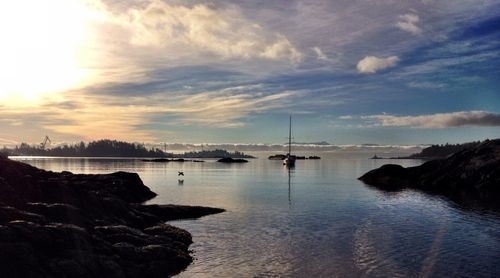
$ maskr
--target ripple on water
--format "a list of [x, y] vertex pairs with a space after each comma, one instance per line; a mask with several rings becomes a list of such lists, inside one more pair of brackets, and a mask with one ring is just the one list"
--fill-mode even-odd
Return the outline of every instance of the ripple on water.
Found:
[[[195, 243], [190, 246], [196, 260], [179, 277], [424, 277], [500, 277], [500, 215], [489, 212], [457, 206], [443, 198], [409, 190], [387, 193], [365, 186], [358, 181], [357, 177], [385, 162], [366, 159], [366, 155], [345, 159], [332, 154], [322, 154], [322, 161], [299, 161], [296, 169], [290, 172], [291, 183], [288, 184], [288, 171], [279, 163], [265, 159], [258, 159], [236, 167], [214, 163], [154, 164], [128, 160], [50, 159], [29, 161], [33, 165], [56, 171], [67, 170], [77, 173], [98, 173], [124, 170], [138, 172], [146, 184], [160, 195], [152, 203], [173, 203], [222, 207], [228, 210], [224, 213], [209, 216], [196, 220], [177, 221], [172, 223], [191, 232]], [[177, 171], [182, 168], [186, 174], [184, 185], [179, 187]], [[418, 162], [396, 160], [392, 162], [414, 167]]]

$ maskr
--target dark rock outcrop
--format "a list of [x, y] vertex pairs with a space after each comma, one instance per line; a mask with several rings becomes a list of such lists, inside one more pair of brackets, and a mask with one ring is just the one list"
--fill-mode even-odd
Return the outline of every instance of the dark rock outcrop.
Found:
[[284, 160], [286, 157], [286, 155], [280, 154], [275, 154], [277, 155], [272, 155], [267, 158], [270, 160]]
[[454, 154], [446, 159], [438, 160], [433, 160], [416, 167], [405, 168], [401, 166], [389, 164], [369, 172], [358, 178], [365, 183], [384, 189], [414, 188], [423, 190], [429, 192], [445, 195], [455, 200], [480, 202], [490, 206], [500, 206], [500, 139], [488, 140], [476, 146], [471, 147]]
[[188, 232], [164, 223], [165, 221], [186, 218], [195, 218], [224, 211], [216, 208], [166, 205], [145, 205], [141, 203], [157, 195], [144, 185], [137, 174], [122, 172], [103, 175], [77, 175], [67, 172], [57, 173], [38, 169], [29, 165], [0, 157], [0, 277], [166, 277], [182, 271], [192, 260], [187, 247], [193, 242]]
[[227, 157], [226, 158], [222, 158], [218, 160], [217, 161], [217, 162], [226, 163], [247, 163], [248, 161], [249, 160], [235, 158]]

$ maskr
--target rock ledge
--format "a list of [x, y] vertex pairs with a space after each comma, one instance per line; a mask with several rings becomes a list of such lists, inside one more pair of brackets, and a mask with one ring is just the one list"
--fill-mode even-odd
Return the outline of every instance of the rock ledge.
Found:
[[388, 164], [364, 174], [359, 179], [365, 183], [382, 189], [391, 190], [405, 188], [414, 188], [433, 193], [441, 194], [458, 201], [481, 203], [490, 206], [500, 207], [500, 139], [494, 140], [487, 140], [477, 146], [471, 147], [456, 153], [445, 159], [429, 161], [419, 166], [406, 168], [398, 165]]
[[187, 247], [192, 243], [191, 235], [186, 231], [164, 223], [166, 221], [185, 218], [195, 218], [224, 211], [216, 208], [168, 205], [145, 205], [141, 203], [157, 195], [143, 184], [138, 175], [134, 173], [119, 172], [105, 175], [78, 175], [67, 172], [58, 173], [42, 170], [23, 163], [0, 157], [0, 250], [0, 266], [3, 277], [167, 277], [180, 272], [193, 262]]

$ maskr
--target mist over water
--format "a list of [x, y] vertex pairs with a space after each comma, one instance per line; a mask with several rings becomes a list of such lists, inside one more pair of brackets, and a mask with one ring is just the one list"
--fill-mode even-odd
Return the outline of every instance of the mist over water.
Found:
[[[500, 277], [500, 218], [496, 213], [467, 210], [441, 197], [410, 190], [395, 192], [383, 192], [365, 185], [356, 179], [363, 173], [387, 163], [396, 163], [406, 166], [416, 166], [423, 162], [416, 160], [370, 160], [368, 154], [320, 153], [321, 160], [298, 160], [295, 168], [289, 171], [278, 161], [266, 160], [268, 153], [255, 153], [260, 157], [245, 164], [224, 164], [213, 161], [202, 163], [149, 163], [134, 159], [18, 158], [40, 168], [57, 171], [67, 170], [77, 173], [107, 173], [120, 170], [138, 172], [146, 185], [160, 195], [149, 202], [163, 204], [168, 203], [209, 206], [225, 208], [227, 212], [194, 220], [175, 221], [170, 223], [192, 232], [194, 243], [191, 247], [195, 260], [179, 277], [253, 277], [257, 276], [356, 277]], [[179, 182], [178, 171], [184, 171], [183, 182]]]

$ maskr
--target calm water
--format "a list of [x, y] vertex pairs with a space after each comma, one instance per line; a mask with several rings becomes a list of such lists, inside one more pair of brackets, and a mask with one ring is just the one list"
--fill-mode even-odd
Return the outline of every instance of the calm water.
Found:
[[[317, 277], [500, 277], [500, 217], [492, 213], [464, 210], [441, 198], [412, 191], [385, 193], [364, 185], [355, 178], [389, 161], [365, 159], [370, 155], [320, 154], [324, 159], [317, 161], [297, 161], [296, 168], [288, 172], [279, 161], [256, 159], [244, 165], [227, 165], [210, 161], [203, 163], [179, 163], [157, 164], [125, 159], [23, 159], [28, 163], [43, 168], [56, 171], [68, 170], [77, 173], [105, 173], [121, 170], [138, 172], [146, 185], [160, 195], [149, 203], [168, 203], [224, 207], [228, 212], [195, 220], [176, 221], [171, 223], [192, 232], [195, 242], [191, 247], [196, 261], [178, 277], [272, 277], [276, 276]], [[419, 165], [419, 161], [390, 161], [408, 166]], [[180, 183], [177, 176], [178, 169], [185, 172], [184, 182]]]

